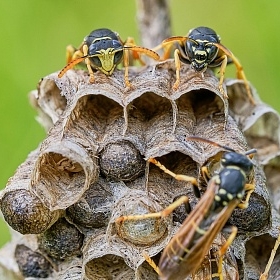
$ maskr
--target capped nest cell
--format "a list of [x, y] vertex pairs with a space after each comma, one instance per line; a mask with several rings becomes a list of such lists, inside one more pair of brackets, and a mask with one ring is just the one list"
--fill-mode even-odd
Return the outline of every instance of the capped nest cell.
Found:
[[[224, 86], [230, 98], [226, 100], [218, 89], [219, 79], [208, 69], [203, 76], [185, 65], [181, 69], [181, 81], [178, 90], [171, 89], [175, 79], [174, 61], [168, 60], [154, 65], [138, 69], [131, 68], [129, 72], [130, 88], [124, 87], [123, 70], [117, 70], [109, 77], [100, 72], [95, 72], [95, 83], [89, 83], [88, 72], [81, 70], [69, 70], [60, 80], [55, 72], [39, 81], [37, 90], [31, 92], [30, 98], [38, 113], [38, 119], [48, 132], [47, 137], [17, 170], [0, 195], [0, 204], [3, 217], [13, 230], [12, 241], [1, 250], [0, 261], [3, 279], [158, 279], [158, 275], [146, 261], [142, 252], [147, 253], [157, 263], [161, 254], [188, 214], [198, 202], [191, 183], [174, 179], [152, 164], [148, 163], [147, 159], [156, 157], [164, 166], [176, 173], [195, 177], [200, 183], [200, 191], [203, 196], [206, 186], [200, 169], [206, 165], [213, 167], [212, 174], [225, 149], [204, 142], [188, 141], [187, 137], [196, 136], [211, 140], [242, 153], [254, 147], [260, 151], [254, 158], [254, 169], [250, 181], [256, 185], [247, 209], [236, 209], [227, 223], [238, 227], [238, 234], [225, 257], [223, 271], [226, 279], [257, 279], [267, 262], [268, 248], [262, 248], [263, 254], [252, 249], [264, 239], [274, 240], [279, 232], [279, 150], [279, 115], [275, 110], [261, 102], [254, 89], [255, 107], [248, 100], [243, 83], [237, 80], [228, 80]], [[190, 209], [181, 206], [167, 217], [138, 220], [128, 220], [122, 223], [115, 222], [120, 216], [139, 215], [161, 211], [183, 195], [189, 196]], [[204, 261], [215, 255], [226, 239], [226, 233], [220, 232], [213, 243]]]

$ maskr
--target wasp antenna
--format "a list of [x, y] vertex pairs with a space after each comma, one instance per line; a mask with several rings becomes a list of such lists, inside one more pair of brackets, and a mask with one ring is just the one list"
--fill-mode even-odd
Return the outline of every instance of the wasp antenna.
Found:
[[222, 145], [215, 142], [201, 137], [195, 136], [190, 136], [192, 137], [187, 137], [186, 140], [195, 141], [199, 141], [211, 144], [211, 145], [219, 147], [225, 149], [226, 151], [235, 152], [236, 152], [235, 150], [227, 146]]
[[59, 72], [58, 77], [61, 78], [68, 70], [72, 68], [77, 64], [84, 60], [87, 56], [83, 56], [83, 57], [78, 58], [74, 60], [69, 63]]
[[144, 47], [134, 46], [136, 45], [130, 46], [126, 45], [122, 48], [130, 50], [137, 52], [143, 53], [149, 56], [155, 60], [159, 60], [160, 58], [160, 56], [154, 51]]
[[168, 38], [164, 40], [163, 39], [162, 45], [170, 44], [171, 43], [175, 41], [182, 43], [186, 42], [188, 39], [187, 37], [181, 36], [173, 36], [169, 38]]
[[187, 36], [187, 40], [194, 43], [194, 44], [199, 45], [197, 41], [192, 39], [188, 37]]
[[245, 153], [243, 153], [251, 158], [253, 157], [253, 155], [257, 153], [257, 149], [252, 149], [247, 151]]

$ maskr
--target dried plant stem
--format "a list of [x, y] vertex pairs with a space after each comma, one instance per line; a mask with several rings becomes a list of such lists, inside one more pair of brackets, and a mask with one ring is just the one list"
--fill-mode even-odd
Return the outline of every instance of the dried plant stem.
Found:
[[161, 43], [165, 39], [171, 36], [171, 25], [169, 7], [167, 0], [137, 0], [137, 17], [139, 32], [140, 32], [141, 42], [142, 45], [148, 48], [152, 48]]

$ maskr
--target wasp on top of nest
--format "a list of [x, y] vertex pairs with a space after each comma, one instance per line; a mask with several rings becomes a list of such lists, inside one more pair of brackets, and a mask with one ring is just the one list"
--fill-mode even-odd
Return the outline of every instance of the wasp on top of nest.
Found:
[[113, 73], [117, 65], [123, 61], [125, 72], [124, 76], [126, 87], [131, 87], [128, 76], [129, 56], [130, 56], [129, 52], [132, 52], [132, 58], [135, 60], [139, 60], [142, 65], [145, 64], [140, 55], [141, 53], [149, 56], [155, 60], [159, 60], [159, 55], [155, 52], [147, 48], [136, 46], [133, 38], [129, 38], [124, 42], [120, 39], [119, 35], [115, 32], [105, 28], [101, 28], [92, 31], [84, 40], [80, 47], [76, 51], [71, 45], [67, 49], [67, 60], [68, 64], [61, 70], [58, 76], [60, 78], [70, 69], [84, 60], [90, 75], [90, 82], [94, 84], [94, 74], [93, 69], [96, 69], [109, 76]]
[[198, 27], [190, 30], [187, 36], [174, 36], [166, 39], [158, 46], [154, 48], [155, 51], [161, 48], [164, 48], [163, 60], [164, 60], [170, 57], [171, 49], [174, 44], [176, 44], [176, 48], [174, 52], [175, 65], [176, 69], [176, 80], [173, 86], [174, 91], [178, 89], [180, 82], [180, 71], [181, 63], [190, 64], [193, 69], [197, 72], [204, 73], [208, 67], [215, 68], [220, 67], [220, 72], [219, 89], [223, 94], [226, 99], [228, 97], [223, 88], [223, 84], [226, 67], [228, 63], [234, 63], [237, 70], [237, 78], [243, 80], [246, 88], [247, 94], [251, 103], [255, 104], [251, 91], [249, 83], [246, 77], [240, 62], [230, 50], [220, 43], [220, 37], [213, 29], [206, 27]]

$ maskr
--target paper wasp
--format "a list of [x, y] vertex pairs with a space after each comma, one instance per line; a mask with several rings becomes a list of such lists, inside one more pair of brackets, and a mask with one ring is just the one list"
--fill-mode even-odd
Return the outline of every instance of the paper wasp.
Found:
[[59, 72], [58, 77], [60, 78], [70, 69], [84, 60], [90, 75], [90, 82], [94, 84], [94, 76], [93, 69], [99, 70], [106, 75], [112, 75], [117, 65], [123, 61], [125, 72], [124, 77], [126, 86], [130, 87], [130, 83], [128, 77], [129, 55], [130, 50], [132, 53], [133, 59], [139, 60], [141, 64], [145, 64], [138, 54], [141, 53], [148, 55], [155, 60], [159, 60], [159, 55], [155, 52], [149, 49], [135, 45], [134, 41], [131, 37], [125, 42], [122, 41], [117, 33], [105, 28], [94, 30], [87, 36], [85, 38], [79, 49], [72, 54], [73, 50], [68, 49], [67, 59], [69, 63]]
[[173, 86], [175, 90], [179, 87], [180, 81], [180, 71], [181, 63], [190, 64], [195, 71], [203, 73], [208, 67], [215, 68], [220, 67], [220, 74], [219, 89], [223, 94], [226, 99], [228, 97], [223, 88], [224, 77], [227, 64], [232, 62], [235, 64], [237, 71], [237, 78], [244, 80], [244, 81], [248, 96], [253, 105], [255, 104], [248, 81], [243, 70], [243, 68], [239, 61], [230, 50], [220, 43], [220, 37], [213, 29], [206, 27], [198, 27], [189, 31], [188, 36], [176, 36], [165, 39], [160, 45], [154, 48], [155, 51], [160, 48], [164, 48], [163, 60], [167, 59], [170, 55], [171, 48], [174, 43], [177, 45], [174, 53], [176, 72], [176, 80]]
[[[161, 279], [183, 279], [189, 275], [196, 272], [205, 257], [208, 253], [213, 241], [224, 227], [227, 221], [236, 207], [243, 208], [247, 208], [249, 199], [251, 194], [254, 190], [254, 185], [246, 183], [247, 179], [253, 169], [253, 164], [249, 156], [257, 152], [255, 150], [251, 150], [243, 154], [235, 152], [233, 149], [199, 137], [190, 137], [186, 140], [195, 141], [203, 141], [220, 147], [227, 151], [223, 155], [221, 159], [221, 170], [209, 180], [207, 188], [198, 203], [188, 216], [162, 253], [158, 266], [158, 271]], [[164, 217], [172, 213], [173, 210], [184, 202], [188, 204], [188, 197], [183, 196], [160, 212], [137, 216], [127, 216], [119, 217], [115, 222], [123, 222], [130, 219], [144, 219], [149, 218]], [[223, 279], [222, 270], [223, 260], [223, 256], [235, 237], [237, 232], [237, 228], [233, 226], [229, 237], [219, 252], [219, 261], [217, 275], [212, 275]], [[169, 170], [154, 158], [147, 160], [178, 180], [183, 180], [197, 184], [196, 179], [185, 175], [175, 174]], [[211, 174], [205, 169], [205, 179]], [[242, 200], [247, 190], [246, 196], [244, 202]]]

